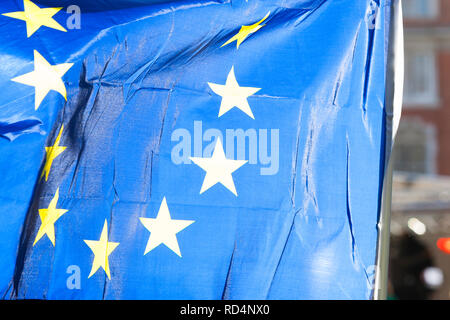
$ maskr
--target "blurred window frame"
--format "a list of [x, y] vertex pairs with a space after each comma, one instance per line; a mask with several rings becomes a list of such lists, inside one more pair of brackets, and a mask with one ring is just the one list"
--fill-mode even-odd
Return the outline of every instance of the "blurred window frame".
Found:
[[[403, 101], [405, 108], [437, 108], [439, 105], [439, 99], [437, 57], [436, 50], [433, 43], [430, 41], [419, 41], [412, 43], [407, 43], [405, 47], [405, 79], [404, 96]], [[423, 91], [414, 91], [414, 89], [421, 86], [413, 81], [420, 81], [426, 86]]]
[[[437, 170], [437, 136], [436, 127], [432, 124], [426, 122], [419, 118], [413, 117], [403, 117], [395, 143], [396, 150], [394, 153], [394, 164], [395, 170], [413, 173], [436, 174]], [[423, 171], [413, 171], [407, 169], [411, 167], [411, 164], [401, 163], [401, 158], [399, 158], [399, 153], [407, 147], [422, 147], [424, 151], [423, 160]], [[422, 139], [417, 139], [417, 134], [423, 135], [423, 140], [424, 145], [420, 146], [417, 145]], [[418, 159], [410, 159], [414, 161]]]
[[406, 19], [437, 19], [439, 12], [439, 0], [403, 0], [403, 14]]

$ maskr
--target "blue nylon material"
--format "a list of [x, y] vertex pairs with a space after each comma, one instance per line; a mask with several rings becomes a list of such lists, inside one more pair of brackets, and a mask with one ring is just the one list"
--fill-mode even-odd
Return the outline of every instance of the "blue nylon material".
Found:
[[[134, 0], [64, 1], [35, 1], [40, 7], [80, 5], [82, 29], [60, 31], [43, 26], [27, 39], [25, 22], [0, 15], [0, 221], [0, 297], [13, 299], [371, 299], [376, 256], [377, 226], [384, 164], [385, 68], [390, 0], [372, 0], [170, 1]], [[213, 142], [201, 139], [207, 129], [218, 129], [225, 137], [226, 129], [268, 129], [270, 154], [270, 130], [279, 129], [279, 168], [275, 175], [261, 175], [262, 164], [246, 164], [232, 174], [238, 197], [220, 183], [199, 195], [205, 172], [195, 164], [177, 164], [172, 161], [174, 130], [184, 129], [191, 134], [191, 144], [212, 150]], [[74, 63], [62, 78], [67, 89], [67, 102], [57, 91], [50, 91], [36, 111], [34, 88], [10, 80], [34, 70], [33, 50], [37, 50], [50, 64]], [[182, 258], [163, 244], [143, 255], [150, 233], [140, 222], [140, 217], [155, 218], [165, 196], [172, 219], [196, 221], [176, 235]], [[213, 92], [208, 83], [224, 84], [233, 65], [239, 85], [262, 89], [248, 98], [255, 120], [236, 108], [218, 118], [221, 97]], [[108, 225], [108, 240], [120, 244], [109, 256], [110, 280], [102, 268], [88, 278], [95, 256], [83, 240], [98, 240], [106, 218]], [[38, 209], [47, 208], [59, 187], [58, 207], [69, 210], [55, 222], [55, 247], [45, 235], [33, 246], [41, 222]], [[45, 147], [52, 146], [63, 124], [60, 145], [67, 149], [53, 161], [48, 180], [40, 179], [46, 157]], [[220, 47], [244, 26], [254, 24], [271, 12], [261, 29], [249, 36], [236, 49], [236, 42]], [[81, 288], [68, 289], [68, 266], [79, 266]], [[0, 13], [23, 11], [23, 0], [0, 2]], [[376, 28], [371, 28], [367, 18], [372, 4], [379, 6]], [[63, 26], [70, 15], [63, 9], [53, 17]]]

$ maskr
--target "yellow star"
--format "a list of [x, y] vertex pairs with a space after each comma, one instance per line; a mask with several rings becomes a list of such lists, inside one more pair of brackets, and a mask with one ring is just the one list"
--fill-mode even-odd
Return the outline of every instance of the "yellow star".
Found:
[[231, 38], [220, 47], [222, 47], [234, 41], [237, 41], [237, 48], [238, 50], [240, 45], [250, 34], [254, 33], [263, 27], [265, 25], [261, 25], [261, 23], [267, 19], [270, 14], [270, 12], [268, 12], [265, 17], [256, 23], [252, 25], [248, 26], [243, 25], [240, 30], [236, 35]]
[[52, 18], [56, 13], [62, 9], [62, 7], [56, 8], [42, 8], [42, 9], [29, 0], [23, 0], [24, 7], [24, 11], [13, 12], [7, 13], [2, 14], [2, 15], [13, 18], [22, 20], [26, 22], [27, 32], [27, 37], [29, 37], [38, 30], [41, 26], [45, 26], [51, 28], [62, 31], [66, 32], [68, 31]]
[[65, 146], [59, 146], [60, 141], [64, 126], [62, 125], [57, 137], [53, 146], [47, 147], [45, 147], [46, 151], [46, 159], [44, 167], [40, 177], [41, 180], [45, 173], [45, 181], [48, 181], [48, 177], [51, 169], [52, 164], [55, 158], [59, 156], [66, 148]]
[[67, 101], [67, 95], [65, 85], [61, 78], [73, 65], [73, 63], [66, 63], [55, 65], [51, 65], [44, 59], [40, 53], [34, 50], [34, 71], [17, 77], [12, 79], [12, 81], [35, 87], [35, 109], [36, 111], [48, 93], [52, 90], [56, 91], [62, 95]]
[[33, 246], [46, 234], [55, 247], [55, 232], [54, 225], [59, 218], [69, 210], [63, 209], [57, 209], [56, 207], [59, 197], [59, 188], [58, 188], [54, 197], [51, 201], [48, 208], [44, 209], [39, 209], [39, 214], [41, 222], [41, 225], [36, 236]]
[[87, 240], [83, 240], [90, 248], [94, 254], [94, 259], [91, 271], [88, 277], [89, 279], [101, 266], [110, 280], [110, 273], [108, 257], [115, 249], [119, 244], [115, 242], [108, 242], [107, 220], [105, 218], [105, 222], [101, 234], [99, 241]]

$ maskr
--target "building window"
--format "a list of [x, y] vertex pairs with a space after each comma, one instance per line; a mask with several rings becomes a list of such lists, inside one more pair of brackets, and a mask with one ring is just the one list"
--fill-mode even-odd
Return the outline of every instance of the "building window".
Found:
[[438, 104], [436, 60], [433, 48], [424, 46], [422, 49], [407, 48], [405, 56], [405, 77], [404, 102], [406, 106], [417, 105], [424, 107], [429, 106], [435, 106]]
[[437, 17], [438, 13], [438, 0], [403, 0], [403, 13], [405, 18], [420, 19], [432, 19]]
[[434, 174], [436, 171], [436, 140], [435, 127], [432, 125], [424, 123], [419, 120], [406, 118], [405, 120], [401, 121], [397, 134], [395, 143], [394, 160], [394, 169], [398, 171], [417, 173]]

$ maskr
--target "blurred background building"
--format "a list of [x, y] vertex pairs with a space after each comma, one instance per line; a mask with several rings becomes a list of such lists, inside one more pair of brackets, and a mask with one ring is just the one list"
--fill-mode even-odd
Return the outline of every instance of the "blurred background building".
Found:
[[450, 238], [450, 0], [403, 0], [403, 8], [405, 31], [405, 86], [402, 118], [397, 137], [394, 153], [394, 173], [391, 236], [391, 258], [390, 269], [391, 295], [399, 299], [450, 299], [450, 254], [444, 252], [450, 243], [443, 244], [442, 238]]

